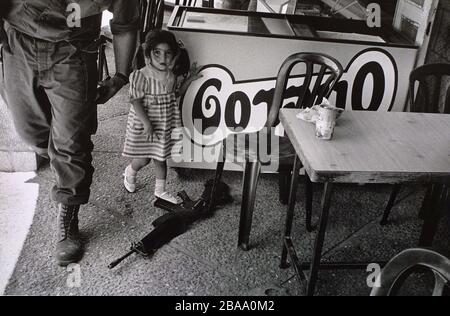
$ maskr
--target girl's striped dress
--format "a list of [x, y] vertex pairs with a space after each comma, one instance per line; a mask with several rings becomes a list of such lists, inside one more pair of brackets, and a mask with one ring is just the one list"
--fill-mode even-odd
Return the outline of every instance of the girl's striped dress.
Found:
[[[166, 161], [171, 155], [172, 148], [181, 133], [181, 116], [175, 93], [176, 80], [174, 74], [170, 71], [160, 71], [150, 65], [148, 65], [142, 69], [134, 71], [130, 77], [130, 91], [131, 101], [140, 100], [142, 103], [145, 111], [152, 124], [154, 133], [152, 142], [150, 141], [148, 135], [143, 133], [143, 125], [134, 110], [132, 105], [128, 117], [123, 156], [133, 158], [146, 158], [155, 159], [159, 161]], [[158, 140], [155, 134], [159, 136]]]

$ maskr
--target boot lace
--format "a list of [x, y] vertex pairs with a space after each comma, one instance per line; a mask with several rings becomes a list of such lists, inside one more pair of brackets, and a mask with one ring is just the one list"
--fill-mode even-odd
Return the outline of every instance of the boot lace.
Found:
[[60, 239], [63, 240], [76, 236], [78, 232], [78, 223], [77, 216], [78, 210], [74, 207], [72, 207], [62, 206], [60, 212], [59, 226], [60, 230]]

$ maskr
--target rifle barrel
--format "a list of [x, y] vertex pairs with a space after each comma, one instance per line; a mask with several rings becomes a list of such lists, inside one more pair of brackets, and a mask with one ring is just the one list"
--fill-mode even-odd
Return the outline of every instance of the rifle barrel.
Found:
[[132, 250], [125, 255], [118, 259], [114, 261], [110, 264], [108, 265], [108, 269], [112, 269], [122, 262], [124, 260], [130, 256], [132, 254], [136, 252], [136, 250], [132, 249], [134, 250]]

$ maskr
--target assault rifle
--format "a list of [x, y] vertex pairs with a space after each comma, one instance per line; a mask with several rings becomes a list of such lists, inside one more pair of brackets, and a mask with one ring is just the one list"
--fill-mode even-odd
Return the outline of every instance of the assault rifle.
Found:
[[111, 263], [107, 268], [112, 269], [135, 252], [145, 256], [149, 256], [155, 253], [160, 247], [169, 242], [174, 238], [186, 232], [195, 221], [212, 216], [216, 207], [231, 202], [232, 198], [229, 193], [229, 187], [224, 183], [219, 181], [214, 189], [214, 180], [208, 180], [205, 185], [205, 189], [200, 199], [193, 201], [184, 190], [177, 194], [184, 201], [180, 204], [174, 204], [165, 200], [157, 199], [154, 205], [170, 212], [158, 218], [152, 224], [155, 228], [137, 243], [133, 243], [130, 250], [127, 254]]

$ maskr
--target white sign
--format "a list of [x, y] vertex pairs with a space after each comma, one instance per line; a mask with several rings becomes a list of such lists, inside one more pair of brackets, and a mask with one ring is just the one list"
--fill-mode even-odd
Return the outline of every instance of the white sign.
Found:
[[[189, 88], [183, 100], [183, 124], [189, 133], [189, 137], [197, 144], [205, 146], [215, 145], [237, 130], [244, 133], [249, 133], [258, 131], [264, 127], [272, 101], [276, 82], [276, 78], [239, 81], [230, 70], [220, 65], [206, 65], [200, 73], [204, 76], [192, 84]], [[351, 110], [388, 111], [392, 109], [396, 97], [398, 82], [398, 71], [394, 58], [385, 50], [378, 48], [368, 48], [357, 54], [346, 67], [344, 74], [341, 79], [336, 85], [329, 101], [338, 107]], [[298, 103], [298, 96], [304, 80], [304, 76], [294, 76], [288, 80], [286, 96], [282, 107], [302, 107]], [[199, 121], [203, 124], [195, 124]]]

